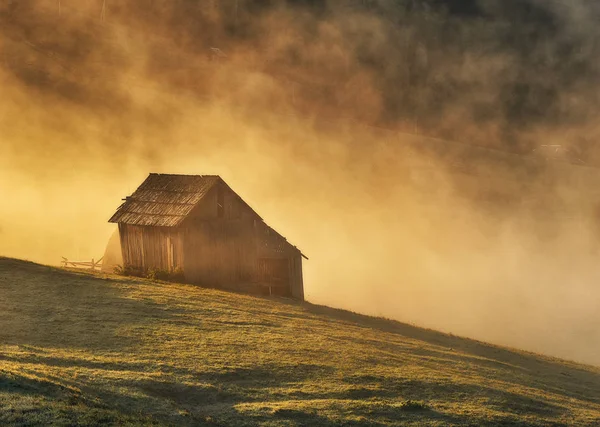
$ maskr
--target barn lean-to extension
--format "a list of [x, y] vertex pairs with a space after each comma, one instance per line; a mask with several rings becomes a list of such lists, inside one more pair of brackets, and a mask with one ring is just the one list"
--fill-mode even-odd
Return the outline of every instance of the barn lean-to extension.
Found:
[[300, 251], [274, 230], [217, 175], [177, 175], [152, 173], [140, 186], [118, 209], [109, 221], [118, 224], [124, 267], [140, 271], [159, 270], [182, 270], [186, 281], [205, 285], [259, 292], [304, 299], [302, 268], [302, 257], [306, 258]]

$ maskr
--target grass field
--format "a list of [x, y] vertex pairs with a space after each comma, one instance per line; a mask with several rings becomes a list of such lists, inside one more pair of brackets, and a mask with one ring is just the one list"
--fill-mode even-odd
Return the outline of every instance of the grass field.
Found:
[[600, 369], [503, 348], [394, 322], [282, 299], [259, 298], [204, 288], [64, 270], [0, 257], [0, 425], [263, 425], [267, 426], [406, 425], [600, 425]]

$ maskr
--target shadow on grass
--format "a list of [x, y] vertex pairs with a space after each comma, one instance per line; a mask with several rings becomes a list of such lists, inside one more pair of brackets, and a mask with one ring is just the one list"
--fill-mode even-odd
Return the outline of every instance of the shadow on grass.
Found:
[[433, 423], [437, 425], [481, 425], [481, 421], [467, 417], [447, 415], [430, 408], [425, 408], [418, 410], [407, 410], [400, 406], [382, 402], [364, 405], [344, 410], [350, 416], [345, 419], [330, 418], [310, 409], [305, 410], [285, 408], [277, 409], [270, 413], [252, 415], [250, 419], [258, 424], [272, 422], [273, 418], [287, 422], [285, 425], [304, 426], [337, 427], [346, 426], [350, 427], [367, 426], [378, 427], [382, 426], [411, 424], [412, 425], [423, 425]]
[[257, 366], [250, 368], [242, 368], [226, 369], [219, 372], [208, 373], [203, 375], [202, 378], [218, 383], [250, 384], [254, 383], [263, 385], [265, 388], [274, 384], [281, 386], [291, 383], [306, 381], [311, 379], [318, 380], [334, 374], [336, 370], [332, 367], [323, 365], [306, 363], [302, 363], [291, 366], [270, 364]]
[[[333, 373], [334, 369], [314, 364], [298, 364], [291, 370], [279, 365], [265, 365], [252, 368], [234, 368], [203, 372], [148, 362], [144, 363], [114, 362], [106, 363], [66, 357], [47, 356], [34, 354], [19, 354], [19, 356], [2, 355], [0, 360], [41, 365], [56, 368], [77, 368], [92, 369], [93, 373], [83, 375], [80, 379], [66, 377], [54, 378], [46, 374], [43, 379], [32, 379], [14, 375], [7, 380], [0, 370], [0, 410], [2, 401], [2, 393], [18, 394], [42, 398], [53, 403], [45, 406], [60, 406], [62, 411], [69, 414], [70, 419], [74, 417], [73, 412], [77, 410], [73, 405], [81, 405], [101, 411], [112, 411], [126, 418], [134, 417], [139, 414], [160, 424], [175, 425], [229, 425], [229, 418], [244, 417], [236, 411], [235, 406], [242, 403], [265, 402], [279, 402], [290, 397], [272, 392], [302, 381], [316, 380]], [[104, 370], [110, 371], [111, 381], [102, 380]], [[207, 421], [206, 413], [212, 413], [212, 420]], [[94, 375], [95, 380], [89, 381], [89, 375]], [[157, 372], [162, 374], [155, 378]]]
[[156, 424], [152, 418], [141, 414], [129, 414], [120, 412], [98, 400], [85, 395], [75, 387], [46, 379], [32, 378], [17, 374], [0, 371], [0, 426], [15, 426], [78, 425], [151, 425]]
[[[303, 411], [299, 410], [289, 409], [276, 409], [273, 414], [276, 418], [281, 419], [287, 420], [296, 423], [296, 425], [326, 425], [330, 422], [328, 418], [321, 416], [314, 412]], [[353, 425], [349, 423], [345, 425]]]
[[1, 324], [0, 333], [0, 343], [7, 345], [28, 345], [36, 347], [45, 346], [92, 350], [107, 349], [118, 351], [135, 344], [133, 337], [121, 335], [117, 331], [125, 326], [140, 325], [171, 318], [177, 311], [147, 300], [140, 301], [128, 298], [126, 287], [135, 284], [134, 280], [123, 280], [117, 285], [110, 281], [98, 276], [59, 269], [27, 262], [0, 258], [0, 287], [2, 294], [0, 301]]
[[[275, 420], [302, 426], [375, 426], [386, 425], [390, 421], [404, 420], [423, 421], [438, 420], [449, 424], [460, 423], [461, 419], [447, 416], [429, 408], [412, 412], [385, 403], [363, 404], [369, 399], [385, 397], [388, 402], [400, 400], [401, 391], [392, 389], [374, 394], [357, 392], [296, 394], [277, 393], [276, 390], [284, 390], [292, 383], [309, 379], [317, 379], [333, 373], [332, 369], [312, 364], [299, 365], [291, 372], [279, 366], [264, 366], [253, 368], [241, 368], [197, 375], [198, 381], [192, 385], [176, 380], [125, 377], [133, 369], [148, 373], [148, 366], [126, 364], [105, 366], [92, 363], [88, 367], [95, 369], [107, 368], [123, 370], [123, 379], [97, 385], [93, 385], [74, 379], [59, 378], [35, 379], [14, 375], [7, 377], [0, 372], [0, 396], [5, 392], [46, 399], [51, 404], [37, 406], [43, 420], [52, 420], [53, 414], [46, 412], [58, 406], [63, 416], [71, 422], [86, 424], [81, 417], [82, 412], [95, 411], [97, 419], [111, 423], [121, 419], [135, 420], [140, 415], [144, 420], [167, 425], [229, 425], [234, 419], [236, 424], [254, 425]], [[349, 399], [357, 400], [359, 407], [343, 410], [354, 414], [357, 420], [332, 420], [314, 410], [282, 408], [261, 413], [241, 413], [235, 408], [239, 404], [261, 402], [265, 405], [287, 404], [291, 399], [297, 401], [330, 400], [344, 402]], [[36, 363], [46, 363], [56, 366], [70, 366], [74, 360], [54, 357], [45, 359], [37, 357]], [[196, 373], [187, 371], [187, 378]], [[177, 375], [184, 375], [184, 371], [178, 371]], [[0, 418], [7, 415], [0, 412]], [[25, 357], [24, 362], [31, 361]]]
[[[5, 380], [0, 370], [0, 393], [40, 396], [65, 406], [67, 412], [76, 410], [70, 401], [80, 402], [76, 389], [86, 396], [84, 404], [102, 411], [115, 411], [128, 417], [143, 413], [163, 423], [177, 425], [227, 424], [229, 417], [246, 417], [235, 408], [240, 404], [261, 402], [277, 406], [292, 399], [309, 404], [312, 400], [330, 401], [328, 405], [354, 404], [354, 409], [336, 409], [337, 413], [350, 411], [358, 421], [346, 420], [338, 422], [314, 411], [295, 408], [284, 408], [248, 415], [249, 425], [275, 419], [300, 425], [377, 425], [402, 420], [474, 425], [484, 424], [486, 420], [444, 414], [430, 408], [413, 412], [400, 409], [397, 404], [408, 397], [426, 401], [437, 396], [459, 403], [476, 397], [484, 400], [484, 405], [505, 413], [506, 417], [498, 419], [497, 425], [514, 425], [513, 414], [543, 417], [561, 417], [566, 409], [543, 400], [481, 386], [362, 375], [344, 377], [341, 381], [350, 387], [336, 392], [322, 392], [315, 388], [308, 393], [297, 391], [299, 382], [318, 384], [326, 378], [339, 375], [338, 368], [319, 364], [318, 360], [292, 365], [256, 362], [252, 367], [204, 368], [185, 367], [163, 363], [159, 360], [141, 362], [88, 360], [69, 356], [48, 356], [36, 350], [44, 347], [73, 349], [122, 351], [137, 344], [135, 338], [117, 335], [120, 328], [151, 325], [155, 322], [190, 322], [180, 314], [197, 317], [198, 310], [207, 310], [202, 305], [181, 309], [147, 300], [133, 300], [127, 296], [127, 287], [136, 285], [140, 281], [124, 279], [115, 284], [95, 276], [0, 258], [0, 285], [3, 295], [0, 305], [0, 342], [32, 350], [0, 357], [18, 363], [32, 363], [63, 368], [79, 368], [93, 370], [99, 381], [94, 383], [86, 379], [65, 379], [33, 380], [23, 376]], [[292, 317], [344, 327], [371, 328], [433, 344], [439, 349], [403, 349], [418, 356], [443, 358], [445, 363], [456, 361], [518, 369], [521, 376], [531, 372], [531, 384], [538, 384], [541, 389], [579, 398], [581, 391], [575, 384], [584, 373], [587, 380], [600, 381], [597, 375], [529, 355], [396, 322], [303, 303], [300, 309], [271, 313], [266, 326], [274, 327]], [[558, 387], [534, 378], [538, 368], [553, 368], [559, 376], [566, 371], [574, 386]], [[226, 327], [266, 325], [259, 321], [229, 318], [223, 321], [215, 318], [215, 322]], [[364, 333], [345, 339], [377, 348], [396, 345], [366, 338]], [[221, 415], [224, 420], [206, 421], [205, 413]], [[599, 397], [591, 394], [580, 399], [596, 402]], [[250, 315], [255, 314], [252, 309], [236, 307]], [[233, 304], [224, 293], [223, 304]], [[298, 302], [276, 301], [298, 306]], [[451, 347], [460, 353], [447, 352]], [[398, 351], [390, 346], [391, 354]]]
[[53, 399], [62, 399], [70, 395], [74, 400], [79, 396], [78, 392], [63, 385], [52, 382], [48, 380], [35, 378], [26, 377], [22, 375], [17, 375], [13, 373], [7, 373], [0, 371], [0, 393], [17, 394], [31, 396], [42, 396]]
[[[30, 352], [29, 354], [19, 353], [18, 355], [4, 354], [0, 354], [0, 361], [4, 360], [16, 363], [24, 363], [41, 364], [48, 367], [67, 368], [79, 368], [115, 372], [126, 371], [143, 372], [148, 369], [148, 363], [123, 361], [116, 362], [112, 361], [101, 361], [91, 360], [74, 357], [64, 357], [50, 356], [38, 353], [39, 348], [22, 344], [19, 348]], [[161, 372], [177, 373], [183, 371], [175, 369], [167, 365], [161, 367]]]
[[[507, 381], [503, 373], [521, 371], [521, 375], [525, 375], [530, 386], [540, 388], [546, 391], [593, 403], [600, 403], [600, 372], [585, 369], [574, 363], [570, 364], [531, 353], [499, 347], [471, 339], [459, 337], [391, 320], [358, 314], [344, 310], [306, 303], [301, 303], [302, 309], [310, 316], [316, 315], [325, 316], [335, 322], [362, 328], [366, 327], [424, 342], [440, 348], [440, 352], [422, 349], [410, 349], [411, 354], [421, 352], [450, 361], [460, 361], [486, 367], [505, 368], [498, 371], [498, 380]], [[596, 393], [584, 393], [581, 384], [595, 384]], [[298, 305], [298, 302], [285, 300], [284, 303]], [[373, 342], [374, 345], [394, 345], [380, 342]], [[540, 378], [538, 372], [544, 371], [544, 378]], [[355, 338], [357, 343], [363, 338]], [[524, 378], [519, 378], [521, 385]]]
[[[250, 426], [275, 419], [303, 426], [332, 426], [387, 425], [401, 421], [420, 423], [440, 423], [444, 425], [481, 425], [487, 421], [475, 417], [445, 414], [426, 406], [403, 406], [398, 404], [408, 397], [426, 400], [432, 396], [444, 396], [459, 403], [475, 397], [488, 399], [486, 405], [506, 414], [503, 419], [499, 416], [495, 425], [526, 425], [516, 422], [517, 416], [530, 415], [542, 418], [560, 416], [564, 412], [563, 408], [538, 400], [481, 386], [454, 384], [433, 384], [429, 382], [413, 380], [405, 381], [369, 375], [357, 375], [344, 378], [344, 382], [355, 387], [339, 392], [290, 392], [289, 386], [305, 380], [317, 380], [333, 373], [334, 369], [312, 364], [299, 365], [292, 372], [281, 366], [258, 366], [254, 368], [240, 368], [203, 373], [178, 369], [160, 378], [144, 376], [157, 366], [130, 363], [103, 365], [83, 363], [79, 365], [97, 370], [104, 368], [123, 371], [121, 378], [94, 385], [84, 380], [62, 378], [32, 379], [21, 376], [4, 377], [0, 370], [0, 396], [5, 392], [41, 397], [62, 406], [61, 411], [68, 415], [68, 419], [76, 419], [83, 406], [86, 411], [95, 410], [102, 419], [115, 421], [117, 417], [134, 420], [137, 415], [158, 424], [177, 425], [228, 425], [233, 420], [245, 419]], [[344, 405], [343, 413], [350, 416], [342, 420], [330, 419], [319, 411], [304, 408], [313, 401], [326, 402], [330, 405]], [[283, 408], [255, 413], [242, 413], [236, 408], [238, 404], [262, 403], [265, 407], [303, 403], [299, 408]], [[74, 360], [54, 357], [45, 359], [37, 357], [36, 362], [68, 367]], [[196, 378], [192, 384], [176, 378]], [[139, 375], [130, 376], [132, 371], [138, 371]]]
[[[26, 407], [0, 410], [0, 421], [6, 425], [32, 425], [32, 416], [42, 424], [55, 422], [57, 415], [65, 425], [96, 425], [137, 424], [194, 426], [199, 425], [231, 425], [232, 420], [236, 425], [255, 425], [263, 423], [272, 423], [275, 419], [288, 425], [321, 427], [346, 426], [381, 426], [402, 423], [436, 423], [442, 425], [479, 425], [522, 426], [529, 425], [516, 417], [507, 416], [484, 420], [467, 416], [448, 415], [427, 407], [411, 410], [383, 401], [369, 403], [364, 401], [355, 406], [351, 405], [343, 411], [351, 417], [344, 419], [330, 418], [316, 410], [291, 408], [266, 409], [261, 413], [251, 413], [239, 412], [234, 405], [249, 402], [252, 389], [227, 389], [226, 385], [186, 385], [176, 382], [143, 379], [131, 384], [136, 389], [130, 393], [104, 388], [95, 388], [83, 397], [76, 387], [0, 372], [0, 396], [7, 392], [11, 394], [21, 394], [37, 399], [34, 408]], [[209, 415], [211, 408], [218, 408], [220, 413]], [[47, 400], [50, 404], [44, 405], [40, 398]], [[312, 398], [325, 398], [325, 396], [313, 396]]]
[[559, 417], [568, 412], [566, 408], [543, 400], [482, 385], [453, 383], [455, 382], [440, 383], [410, 379], [406, 380], [392, 377], [383, 377], [359, 375], [345, 378], [345, 382], [358, 386], [348, 392], [331, 398], [343, 398], [366, 399], [396, 399], [400, 396], [409, 396], [413, 399], [426, 401], [437, 396], [444, 396], [444, 401], [459, 403], [470, 400], [476, 397], [480, 400], [486, 400], [485, 406], [496, 409], [500, 412], [508, 412], [520, 415], [531, 415], [543, 417]]
[[313, 411], [305, 411], [293, 409], [285, 409], [284, 408], [275, 410], [270, 416], [256, 416], [252, 418], [259, 422], [267, 422], [275, 418], [282, 421], [287, 421], [286, 425], [292, 425], [305, 427], [314, 426], [328, 427], [341, 426], [355, 427], [362, 426], [372, 426], [374, 427], [383, 426], [384, 424], [363, 417], [357, 420], [345, 420], [341, 421], [332, 420]]

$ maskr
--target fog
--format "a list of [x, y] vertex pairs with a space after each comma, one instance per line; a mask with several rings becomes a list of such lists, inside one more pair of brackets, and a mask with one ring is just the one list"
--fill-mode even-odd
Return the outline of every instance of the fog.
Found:
[[[596, 82], [592, 77], [565, 86], [552, 101], [556, 106], [543, 118], [531, 112], [531, 120], [512, 119], [493, 108], [503, 96], [508, 81], [532, 79], [516, 53], [483, 47], [495, 45], [493, 34], [477, 42], [480, 48], [457, 55], [439, 39], [426, 49], [411, 51], [415, 58], [389, 56], [390, 73], [409, 68], [405, 61], [437, 64], [425, 83], [408, 75], [389, 92], [404, 93], [402, 84], [419, 88], [419, 96], [391, 105], [381, 76], [356, 58], [357, 44], [368, 51], [384, 52], [392, 34], [433, 35], [447, 16], [414, 14], [399, 31], [377, 16], [334, 8], [317, 19], [306, 10], [279, 6], [257, 16], [250, 27], [242, 14], [234, 22], [246, 22], [248, 35], [224, 32], [226, 9], [207, 7], [196, 33], [179, 33], [169, 20], [184, 19], [171, 7], [159, 2], [165, 22], [141, 19], [127, 8], [100, 10], [101, 2], [63, 2], [59, 16], [54, 1], [3, 2], [0, 56], [0, 254], [56, 265], [63, 256], [73, 259], [99, 258], [115, 226], [106, 222], [121, 202], [152, 172], [219, 175], [272, 226], [311, 258], [305, 262], [305, 293], [308, 301], [389, 318], [469, 337], [600, 365], [598, 239], [595, 212], [600, 174], [591, 164], [575, 166], [528, 156], [537, 144], [560, 144], [594, 157]], [[540, 47], [550, 58], [565, 37], [580, 37], [582, 55], [595, 32], [583, 1], [569, 7], [550, 1], [546, 12], [560, 18], [560, 41]], [[442, 79], [470, 84], [468, 91], [452, 93], [441, 108], [431, 100], [437, 90], [430, 85]], [[292, 48], [301, 66], [280, 60]], [[547, 85], [560, 89], [561, 81], [545, 81]], [[482, 26], [476, 22], [469, 24], [467, 33]], [[485, 119], [475, 114], [486, 105]]]

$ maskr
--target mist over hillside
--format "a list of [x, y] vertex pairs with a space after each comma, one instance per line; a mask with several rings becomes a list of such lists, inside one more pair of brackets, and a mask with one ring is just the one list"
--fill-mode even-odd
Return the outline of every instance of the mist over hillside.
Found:
[[[594, 326], [598, 311], [598, 170], [597, 126], [599, 66], [598, 6], [592, 1], [329, 1], [148, 1], [0, 0], [0, 191], [11, 203], [0, 204], [0, 254], [56, 264], [62, 256], [97, 259], [113, 230], [106, 222], [113, 211], [149, 172], [219, 174], [272, 225], [307, 254], [306, 288], [309, 301], [397, 319], [514, 346], [598, 364], [598, 331]], [[527, 157], [540, 145], [562, 145], [578, 163], [535, 161]], [[413, 184], [425, 180], [418, 192]]]
[[[132, 69], [175, 90], [191, 91], [195, 96], [222, 96], [235, 93], [236, 84], [253, 70], [276, 78], [276, 88], [266, 88], [261, 95], [298, 112], [318, 117], [348, 117], [378, 126], [417, 129], [429, 135], [455, 139], [479, 145], [492, 145], [515, 151], [530, 151], [544, 138], [568, 145], [592, 162], [596, 162], [594, 112], [598, 108], [597, 83], [600, 77], [597, 21], [600, 11], [595, 1], [501, 1], [357, 1], [339, 2], [286, 0], [263, 2], [250, 0], [121, 2], [50, 0], [3, 1], [3, 37], [9, 41], [3, 50], [3, 61], [17, 80], [87, 108], [128, 107], [129, 101], [110, 80]], [[235, 81], [228, 72], [224, 82], [218, 78], [223, 73], [205, 65], [209, 59], [231, 63], [243, 75]], [[35, 44], [33, 52], [22, 52], [28, 45], [11, 46], [10, 41]], [[33, 60], [21, 58], [40, 55], [54, 57]], [[75, 75], [61, 73], [61, 66]]]

